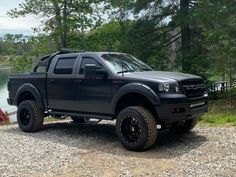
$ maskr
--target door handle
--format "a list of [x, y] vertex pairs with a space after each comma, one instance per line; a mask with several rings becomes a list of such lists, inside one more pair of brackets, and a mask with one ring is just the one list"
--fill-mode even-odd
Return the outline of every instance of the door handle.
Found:
[[75, 80], [75, 84], [78, 85], [80, 85], [82, 82], [82, 80]]
[[50, 79], [49, 82], [50, 85], [55, 85], [55, 80], [54, 79]]

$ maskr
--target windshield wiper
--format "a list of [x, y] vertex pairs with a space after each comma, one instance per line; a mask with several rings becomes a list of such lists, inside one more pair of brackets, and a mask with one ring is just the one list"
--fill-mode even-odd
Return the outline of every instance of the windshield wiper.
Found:
[[130, 72], [135, 72], [135, 70], [133, 69], [128, 69], [130, 70], [125, 70], [117, 72], [117, 74]]

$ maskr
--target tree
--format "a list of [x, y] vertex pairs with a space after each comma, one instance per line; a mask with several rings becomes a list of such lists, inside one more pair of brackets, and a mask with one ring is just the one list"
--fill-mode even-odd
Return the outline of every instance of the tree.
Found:
[[65, 47], [69, 46], [67, 44], [68, 34], [74, 31], [82, 31], [90, 29], [95, 26], [100, 25], [101, 21], [100, 13], [102, 8], [100, 4], [101, 1], [97, 0], [25, 0], [25, 2], [21, 3], [18, 8], [13, 9], [8, 12], [8, 15], [15, 18], [22, 16], [31, 15], [35, 15], [41, 18], [43, 26], [41, 29], [36, 29], [36, 31], [40, 30], [51, 33], [51, 35], [57, 38], [58, 48]]
[[189, 62], [189, 57], [191, 56], [190, 49], [190, 34], [189, 13], [189, 6], [190, 0], [180, 0], [180, 8], [179, 12], [180, 16], [179, 15], [180, 19], [181, 39], [181, 47], [182, 65], [182, 71], [185, 72], [189, 72], [189, 68], [191, 69], [191, 62]]
[[[152, 50], [158, 50], [157, 54], [149, 58], [158, 66], [162, 56], [163, 59], [161, 63], [163, 69], [167, 69], [169, 68], [168, 64], [173, 66], [172, 68], [178, 68], [184, 72], [192, 73], [203, 76], [204, 78], [208, 78], [213, 74], [213, 71], [209, 69], [212, 63], [211, 58], [212, 50], [216, 53], [213, 49], [215, 46], [214, 42], [219, 43], [216, 41], [209, 41], [206, 37], [207, 34], [212, 34], [215, 29], [209, 27], [208, 23], [211, 24], [218, 24], [218, 30], [228, 33], [226, 27], [229, 29], [228, 25], [229, 21], [225, 21], [222, 17], [221, 21], [225, 22], [225, 24], [216, 22], [216, 16], [221, 11], [228, 11], [231, 15], [232, 21], [236, 19], [233, 16], [235, 9], [235, 1], [223, 0], [216, 1], [212, 0], [201, 0], [197, 1], [193, 0], [134, 0], [128, 2], [110, 0], [110, 2], [115, 8], [115, 12], [120, 11], [125, 15], [120, 15], [118, 19], [115, 15], [117, 20], [122, 21], [126, 21], [127, 17], [131, 17], [137, 21], [136, 29], [127, 36], [131, 40], [133, 39], [145, 43], [150, 48], [152, 45]], [[135, 42], [134, 48], [138, 47], [139, 43]], [[140, 53], [145, 53], [148, 49], [142, 51], [140, 47]], [[117, 10], [117, 8], [121, 8], [123, 10]], [[149, 40], [149, 36], [152, 36], [151, 40]], [[158, 57], [158, 53], [163, 55]], [[157, 57], [156, 60], [150, 58]], [[232, 39], [232, 34], [229, 38]], [[218, 70], [220, 72], [219, 67]]]
[[216, 75], [221, 76], [221, 80], [228, 80], [230, 87], [230, 106], [232, 106], [232, 98], [231, 89], [235, 78], [236, 70], [236, 60], [235, 56], [236, 54], [236, 33], [235, 35], [236, 27], [236, 0], [222, 0], [216, 1], [210, 0], [199, 0], [197, 7], [194, 12], [194, 16], [198, 16], [196, 23], [202, 27], [202, 34], [201, 38], [202, 43], [206, 43], [207, 45], [208, 52], [206, 56], [211, 59], [211, 64], [210, 68]]
[[[147, 24], [152, 25], [152, 30], [146, 30], [142, 36], [143, 37], [148, 36], [152, 36], [157, 41], [151, 41], [155, 44], [156, 50], [167, 56], [163, 58], [161, 63], [170, 63], [170, 66], [166, 65], [161, 68], [166, 69], [176, 64], [173, 64], [172, 55], [181, 56], [181, 60], [175, 60], [175, 62], [178, 62], [178, 65], [182, 66], [182, 70], [185, 72], [189, 71], [189, 63], [188, 58], [190, 58], [190, 31], [189, 16], [190, 0], [182, 0], [178, 1], [170, 0], [150, 0], [146, 1], [140, 0], [133, 0], [128, 3], [120, 3], [124, 1], [120, 1], [116, 3], [112, 0], [111, 0], [111, 4], [126, 10], [127, 12], [122, 14], [126, 14], [124, 19], [125, 21], [128, 15], [139, 21], [143, 21], [143, 28], [148, 28]], [[175, 47], [174, 51], [169, 49]], [[176, 54], [180, 51], [182, 55]], [[166, 62], [163, 62], [165, 58]], [[161, 52], [164, 51], [164, 53]]]

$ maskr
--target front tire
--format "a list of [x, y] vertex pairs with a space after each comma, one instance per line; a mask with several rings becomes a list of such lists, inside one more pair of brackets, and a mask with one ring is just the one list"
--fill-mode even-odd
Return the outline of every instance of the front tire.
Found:
[[19, 126], [22, 131], [27, 132], [35, 132], [41, 129], [43, 125], [44, 117], [43, 110], [39, 108], [39, 107], [35, 101], [33, 100], [25, 100], [27, 101], [23, 101], [18, 107], [17, 114], [17, 121]]
[[116, 132], [119, 139], [122, 144], [126, 149], [136, 151], [142, 151], [146, 150], [152, 146], [155, 142], [157, 137], [157, 130], [155, 118], [153, 116], [150, 111], [145, 108], [138, 106], [131, 106], [133, 107], [128, 107], [122, 110], [118, 115], [116, 123]]
[[177, 133], [187, 133], [191, 130], [196, 126], [197, 122], [198, 119], [196, 118], [192, 118], [194, 119], [185, 120], [184, 122], [180, 123], [176, 123], [172, 124], [171, 128], [170, 129], [172, 132]]

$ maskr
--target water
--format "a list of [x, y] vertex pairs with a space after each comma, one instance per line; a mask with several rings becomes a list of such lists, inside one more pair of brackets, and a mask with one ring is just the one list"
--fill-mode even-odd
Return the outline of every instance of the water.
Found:
[[[11, 112], [16, 111], [16, 107], [14, 106], [12, 106], [8, 105], [7, 100], [8, 96], [7, 85], [8, 77], [11, 71], [11, 67], [5, 65], [1, 65], [0, 63], [0, 108], [4, 111]], [[16, 121], [16, 116], [14, 115], [10, 117], [11, 121]]]

